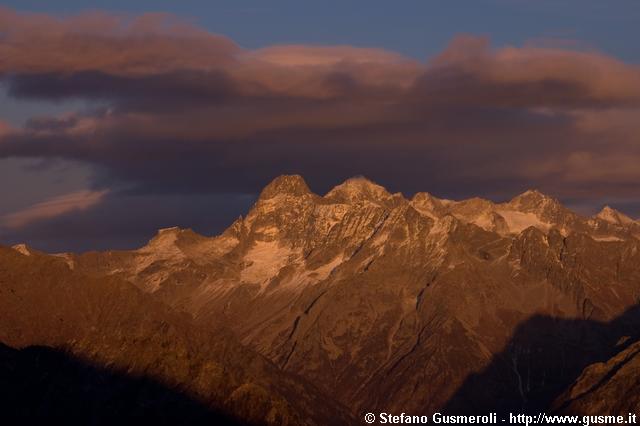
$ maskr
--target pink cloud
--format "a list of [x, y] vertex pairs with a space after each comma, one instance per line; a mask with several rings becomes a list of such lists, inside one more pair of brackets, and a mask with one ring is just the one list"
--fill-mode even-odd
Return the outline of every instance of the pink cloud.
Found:
[[100, 203], [108, 191], [97, 191], [83, 190], [52, 198], [19, 211], [6, 215], [0, 218], [0, 223], [4, 226], [10, 229], [16, 229], [21, 228], [35, 222], [56, 217], [75, 211], [80, 211], [88, 209]]
[[[591, 103], [623, 104], [640, 103], [640, 67], [622, 62], [598, 52], [576, 51], [561, 48], [523, 47], [508, 47], [492, 50], [487, 39], [470, 36], [460, 36], [453, 40], [446, 50], [431, 61], [430, 71], [458, 73], [475, 78], [479, 84], [487, 86], [495, 85], [507, 88], [529, 87], [529, 92], [513, 92], [514, 102], [518, 96], [523, 102], [527, 97], [539, 104], [547, 103], [552, 105], [560, 102], [573, 103], [576, 107], [587, 106]], [[564, 88], [573, 89], [573, 93], [559, 91]]]
[[246, 57], [281, 66], [333, 66], [343, 63], [366, 64], [388, 64], [409, 62], [408, 58], [387, 50], [370, 48], [361, 48], [350, 46], [318, 46], [296, 45], [279, 45], [256, 50]]
[[15, 129], [8, 123], [4, 121], [0, 120], [0, 138], [4, 136], [7, 136], [17, 131], [17, 129]]
[[152, 13], [134, 17], [97, 12], [86, 13], [66, 18], [58, 18], [43, 14], [19, 13], [0, 7], [0, 30], [3, 35], [0, 45], [0, 72], [23, 73], [52, 72], [77, 72], [98, 70], [119, 75], [143, 75], [185, 68], [203, 70], [213, 69], [228, 64], [239, 49], [232, 41], [225, 37], [209, 33], [167, 14]]
[[[20, 77], [57, 76], [72, 86], [66, 90], [82, 90], [83, 85], [95, 84], [96, 74], [79, 82], [72, 79], [75, 74], [98, 73], [104, 78], [109, 75], [111, 84], [136, 86], [137, 82], [126, 79], [160, 76], [180, 82], [180, 91], [211, 92], [216, 96], [265, 97], [282, 96], [322, 99], [382, 96], [394, 101], [395, 97], [422, 96], [421, 102], [431, 102], [435, 91], [420, 92], [421, 88], [434, 86], [438, 94], [460, 101], [540, 106], [547, 104], [573, 104], [579, 107], [589, 104], [640, 102], [640, 69], [597, 52], [575, 51], [560, 47], [538, 47], [530, 45], [492, 49], [487, 39], [469, 36], [458, 36], [445, 51], [425, 64], [383, 49], [340, 46], [277, 45], [255, 50], [244, 49], [222, 35], [214, 34], [168, 14], [145, 14], [135, 17], [94, 12], [61, 19], [46, 15], [20, 13], [0, 8], [0, 30], [3, 36], [0, 46], [0, 72]], [[102, 88], [99, 95], [108, 96], [111, 88]], [[157, 92], [166, 83], [158, 81]]]

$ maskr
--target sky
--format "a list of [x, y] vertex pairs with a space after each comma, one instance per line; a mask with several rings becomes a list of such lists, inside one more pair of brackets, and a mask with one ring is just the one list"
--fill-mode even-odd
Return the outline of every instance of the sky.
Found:
[[594, 0], [352, 1], [301, 2], [297, 1], [38, 1], [3, 1], [0, 13], [0, 244], [26, 243], [46, 251], [136, 248], [144, 244], [160, 227], [185, 226], [207, 235], [217, 234], [251, 206], [262, 187], [279, 174], [299, 172], [320, 195], [350, 176], [363, 175], [407, 197], [420, 190], [453, 200], [477, 195], [502, 202], [530, 188], [539, 189], [582, 213], [591, 215], [607, 204], [640, 218], [640, 75], [640, 3], [635, 0], [598, 1]]

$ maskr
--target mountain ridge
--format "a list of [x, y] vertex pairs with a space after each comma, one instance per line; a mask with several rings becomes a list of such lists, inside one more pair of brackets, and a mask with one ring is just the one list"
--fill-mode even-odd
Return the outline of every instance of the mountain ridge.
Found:
[[[323, 195], [313, 193], [301, 175], [281, 175], [270, 182], [261, 193], [257, 202], [271, 200], [279, 195], [297, 198], [308, 196], [320, 202], [330, 202], [350, 204], [373, 201], [385, 203], [391, 201], [407, 203], [420, 212], [434, 218], [449, 214], [462, 221], [474, 224], [482, 228], [503, 233], [520, 233], [530, 225], [546, 231], [555, 226], [559, 228], [570, 225], [577, 226], [582, 232], [586, 229], [593, 230], [597, 238], [604, 238], [594, 231], [605, 229], [612, 225], [623, 228], [633, 227], [636, 236], [640, 236], [640, 222], [608, 206], [604, 207], [602, 211], [590, 217], [580, 215], [563, 206], [558, 200], [535, 189], [529, 189], [505, 202], [496, 202], [478, 197], [454, 201], [436, 197], [430, 193], [417, 192], [409, 200], [400, 193], [391, 194], [385, 188], [362, 176], [353, 177], [336, 186]], [[617, 237], [619, 233], [613, 232], [609, 237]], [[228, 233], [234, 224], [223, 233]]]
[[[92, 277], [110, 277], [131, 283], [149, 297], [191, 316], [198, 326], [225, 325], [242, 345], [271, 361], [281, 370], [304, 378], [340, 404], [351, 407], [355, 416], [374, 411], [428, 413], [444, 408], [470, 374], [490, 367], [493, 357], [505, 351], [518, 327], [536, 315], [563, 321], [580, 320], [602, 322], [613, 321], [640, 300], [640, 238], [636, 223], [616, 224], [597, 217], [583, 217], [565, 208], [556, 199], [531, 190], [501, 204], [478, 198], [458, 201], [440, 199], [427, 193], [417, 193], [410, 199], [390, 192], [363, 177], [351, 179], [322, 196], [311, 192], [301, 176], [282, 176], [269, 184], [246, 215], [237, 219], [222, 234], [209, 238], [181, 228], [162, 229], [148, 244], [136, 250], [57, 255], [70, 270]], [[571, 385], [568, 377], [550, 387], [543, 377], [563, 371], [560, 360], [548, 356], [538, 364], [546, 370], [527, 397], [534, 408], [536, 395]], [[570, 331], [572, 343], [599, 346], [595, 353], [608, 353], [609, 339], [587, 331]], [[501, 392], [519, 392], [509, 377]], [[535, 349], [536, 341], [525, 342], [527, 351]]]

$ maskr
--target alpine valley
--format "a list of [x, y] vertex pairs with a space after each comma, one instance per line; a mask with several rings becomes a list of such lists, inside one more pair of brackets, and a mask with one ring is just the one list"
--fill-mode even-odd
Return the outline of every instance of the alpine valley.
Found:
[[0, 248], [0, 396], [10, 416], [36, 419], [67, 418], [71, 406], [78, 423], [111, 424], [156, 416], [159, 424], [199, 424], [338, 425], [361, 424], [364, 413], [433, 414], [539, 413], [612, 414], [640, 411], [640, 223], [608, 207], [592, 218], [578, 215], [539, 191], [528, 191], [503, 204], [477, 198], [454, 202], [418, 192], [410, 200], [363, 178], [351, 178], [322, 196], [312, 193], [301, 176], [279, 176], [264, 189], [252, 209], [217, 237], [202, 236], [188, 229], [163, 229], [145, 246], [133, 251], [45, 254], [24, 245]]

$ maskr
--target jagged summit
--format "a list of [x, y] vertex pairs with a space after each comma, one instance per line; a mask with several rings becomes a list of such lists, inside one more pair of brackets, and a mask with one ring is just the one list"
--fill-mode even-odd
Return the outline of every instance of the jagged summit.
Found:
[[303, 196], [311, 193], [311, 192], [303, 177], [297, 174], [295, 175], [281, 175], [276, 178], [264, 188], [260, 195], [260, 199], [269, 199], [281, 194], [285, 194], [293, 196]]
[[550, 197], [536, 189], [528, 189], [518, 196], [516, 197], [533, 197], [544, 198], [548, 198]]
[[430, 216], [440, 216], [445, 210], [443, 200], [440, 199], [427, 192], [418, 192], [412, 197], [410, 202], [413, 207], [419, 211]]
[[514, 206], [534, 206], [539, 205], [545, 203], [560, 203], [556, 199], [548, 195], [544, 194], [536, 189], [529, 189], [524, 192], [513, 197], [509, 203]]
[[532, 213], [544, 221], [553, 224], [564, 226], [570, 225], [578, 219], [578, 215], [564, 206], [555, 198], [545, 194], [537, 190], [530, 189], [515, 197], [509, 202], [504, 204], [505, 207], [523, 213]]
[[[220, 237], [228, 247], [219, 250], [209, 247], [213, 243], [189, 229], [174, 227], [159, 230], [156, 236], [145, 246], [143, 250], [182, 255], [190, 247], [198, 247], [198, 254], [208, 250], [224, 252], [247, 236], [246, 247], [253, 247], [257, 241], [280, 249], [283, 241], [294, 244], [296, 249], [286, 255], [303, 256], [295, 250], [301, 247], [308, 251], [331, 240], [356, 247], [361, 244], [349, 239], [364, 237], [385, 223], [385, 218], [401, 215], [408, 206], [422, 218], [428, 217], [437, 223], [449, 215], [466, 224], [471, 224], [502, 237], [514, 238], [531, 226], [547, 234], [554, 229], [566, 236], [576, 233], [586, 233], [598, 241], [620, 241], [640, 235], [638, 223], [609, 207], [605, 207], [597, 216], [600, 221], [580, 216], [564, 206], [556, 199], [537, 190], [528, 190], [507, 202], [499, 203], [477, 197], [456, 201], [438, 198], [427, 192], [418, 192], [409, 200], [398, 194], [392, 194], [383, 187], [362, 176], [351, 178], [336, 186], [322, 197], [312, 192], [300, 175], [282, 175], [270, 182], [262, 192], [259, 201], [245, 218], [238, 218]], [[602, 221], [619, 225], [616, 229], [604, 225]], [[382, 238], [382, 231], [374, 231]], [[268, 251], [260, 245], [259, 250]]]
[[13, 246], [12, 245], [12, 249], [26, 256], [30, 256], [32, 253], [31, 249], [26, 244], [22, 243], [21, 244], [17, 244]]
[[181, 228], [177, 226], [173, 226], [173, 227], [162, 228], [158, 230], [158, 234], [177, 233], [178, 233], [182, 230]]
[[341, 184], [335, 187], [326, 194], [324, 198], [337, 200], [345, 202], [355, 202], [365, 200], [377, 202], [382, 202], [391, 198], [392, 196], [384, 187], [375, 183], [363, 176], [359, 176], [348, 179]]
[[162, 228], [158, 230], [156, 234], [153, 239], [165, 238], [171, 236], [177, 236], [198, 235], [190, 228], [184, 228], [177, 226]]
[[148, 243], [144, 248], [158, 250], [167, 249], [174, 246], [178, 241], [189, 242], [206, 238], [196, 233], [190, 228], [183, 228], [176, 226], [172, 227], [164, 228], [158, 230], [156, 234]]
[[418, 203], [427, 202], [432, 202], [440, 204], [441, 200], [439, 198], [428, 192], [416, 192], [411, 199], [411, 201], [414, 201]]
[[628, 225], [636, 222], [631, 218], [623, 213], [616, 210], [607, 205], [596, 215], [596, 217], [607, 222], [618, 225]]
[[453, 203], [456, 210], [466, 210], [470, 212], [478, 212], [483, 211], [487, 209], [491, 209], [495, 208], [495, 203], [489, 200], [483, 198], [477, 197], [473, 197], [468, 199], [457, 201]]

